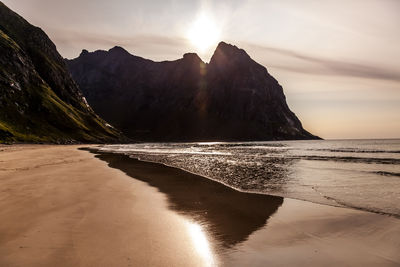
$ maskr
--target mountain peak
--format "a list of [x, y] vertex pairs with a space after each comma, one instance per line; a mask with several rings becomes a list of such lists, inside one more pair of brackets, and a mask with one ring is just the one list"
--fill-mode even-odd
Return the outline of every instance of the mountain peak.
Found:
[[240, 49], [237, 46], [227, 43], [223, 41], [219, 42], [219, 43], [217, 47], [217, 49]]
[[197, 63], [202, 62], [203, 62], [201, 58], [195, 53], [186, 53], [183, 55], [183, 59], [186, 60], [192, 61]]
[[89, 52], [89, 51], [85, 49], [83, 49], [79, 56], [79, 57], [84, 56], [90, 53]]
[[217, 47], [210, 61], [210, 65], [215, 65], [219, 67], [224, 68], [228, 66], [233, 64], [234, 65], [241, 63], [248, 62], [252, 61], [252, 60], [245, 50], [241, 49], [234, 45], [229, 44], [224, 42], [220, 42]]
[[214, 53], [214, 54], [218, 52], [222, 52], [225, 54], [233, 55], [236, 54], [248, 54], [244, 51], [246, 50], [241, 49], [234, 45], [221, 41], [218, 45]]
[[135, 140], [146, 141], [230, 141], [297, 139], [315, 139], [316, 137], [305, 131], [296, 115], [292, 113], [287, 105], [283, 89], [275, 79], [267, 73], [266, 68], [251, 59], [245, 51], [233, 45], [221, 42], [218, 46], [209, 64], [203, 63], [198, 55], [194, 53], [183, 54], [183, 58], [171, 61], [155, 62], [130, 56], [108, 53], [102, 59], [93, 55], [86, 60], [75, 59], [69, 62], [71, 72], [93, 109], [114, 126], [123, 130], [127, 135]]
[[113, 46], [115, 47], [111, 48], [108, 52], [112, 53], [125, 54], [129, 54], [129, 52], [123, 48], [119, 46]]

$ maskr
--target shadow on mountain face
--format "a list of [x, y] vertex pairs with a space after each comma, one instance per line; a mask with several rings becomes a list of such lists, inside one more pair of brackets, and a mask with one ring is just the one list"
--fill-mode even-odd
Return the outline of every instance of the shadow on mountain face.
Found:
[[121, 130], [132, 139], [138, 141], [166, 141], [170, 142], [197, 141], [218, 141], [295, 140], [320, 139], [304, 129], [300, 121], [287, 104], [283, 89], [276, 79], [270, 75], [266, 68], [256, 62], [243, 50], [233, 45], [221, 42], [217, 47], [209, 63], [203, 62], [199, 56], [193, 53], [187, 53], [182, 58], [172, 61], [156, 62], [133, 55], [121, 47], [115, 47], [107, 51], [100, 50], [93, 52], [83, 51], [78, 58], [66, 61], [73, 78], [79, 85], [88, 102], [95, 111], [113, 126]]

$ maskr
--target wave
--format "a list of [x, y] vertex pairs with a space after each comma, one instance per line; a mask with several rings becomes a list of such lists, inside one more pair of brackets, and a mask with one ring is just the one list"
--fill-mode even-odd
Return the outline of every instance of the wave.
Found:
[[[392, 211], [382, 209], [378, 207], [361, 206], [350, 202], [339, 199], [339, 198], [327, 195], [320, 192], [312, 185], [312, 189], [319, 194], [322, 198], [328, 201], [319, 201], [315, 199], [311, 199], [304, 196], [292, 195], [287, 192], [275, 191], [265, 191], [265, 188], [262, 189], [258, 188], [247, 188], [243, 187], [242, 188], [243, 184], [236, 184], [231, 180], [217, 179], [211, 176], [207, 175], [203, 173], [194, 171], [189, 168], [169, 163], [162, 162], [152, 159], [147, 159], [139, 157], [139, 155], [134, 155], [125, 152], [112, 150], [106, 151], [100, 149], [92, 148], [88, 148], [89, 151], [96, 153], [117, 153], [124, 154], [139, 161], [150, 162], [182, 170], [186, 172], [201, 176], [207, 179], [215, 181], [235, 190], [252, 194], [271, 195], [300, 200], [315, 203], [332, 206], [348, 208], [360, 210], [379, 214], [389, 216], [400, 219], [400, 214]], [[377, 174], [384, 175], [391, 175], [400, 176], [400, 173], [395, 173], [379, 171]]]
[[286, 145], [281, 143], [261, 143], [253, 142], [249, 142], [247, 143], [198, 143], [194, 144], [194, 146], [203, 147], [210, 147], [215, 148], [222, 147], [220, 148], [242, 147], [250, 147], [250, 148], [254, 146], [271, 147], [286, 147]]
[[373, 173], [378, 174], [384, 176], [395, 176], [400, 177], [400, 173], [391, 172], [383, 171], [378, 171]]
[[[375, 143], [371, 145], [361, 145], [357, 149], [352, 141], [347, 148], [344, 144], [317, 143], [313, 142], [308, 145], [304, 142], [283, 143], [279, 144], [273, 143], [251, 142], [248, 143], [160, 143], [104, 146], [97, 148], [97, 152], [123, 153], [143, 161], [149, 161], [177, 168], [217, 181], [238, 191], [281, 196], [309, 201], [322, 204], [347, 207], [379, 213], [400, 216], [400, 208], [397, 203], [393, 201], [393, 196], [397, 197], [400, 193], [398, 185], [400, 158], [395, 154], [389, 153], [400, 153], [400, 144], [383, 144], [379, 148]], [[334, 174], [341, 179], [330, 179], [324, 174]], [[365, 177], [370, 178], [371, 184], [365, 184]], [[313, 188], [322, 189], [317, 191]], [[317, 151], [327, 151], [322, 153]]]
[[353, 149], [348, 149], [342, 148], [344, 149], [306, 149], [309, 151], [319, 151], [337, 153], [369, 153], [373, 154], [378, 153], [400, 154], [400, 150], [371, 150]]
[[392, 158], [375, 158], [357, 157], [335, 156], [317, 156], [311, 155], [309, 156], [293, 156], [290, 158], [297, 159], [311, 160], [330, 161], [334, 161], [347, 162], [356, 163], [377, 164], [400, 164], [400, 159]]
[[177, 155], [178, 154], [201, 155], [220, 155], [227, 156], [232, 154], [230, 152], [208, 151], [201, 151], [195, 150], [188, 148], [180, 148], [176, 149], [166, 148], [147, 147], [141, 148], [130, 148], [129, 146], [125, 147], [110, 147], [112, 146], [108, 147], [99, 148], [99, 151], [108, 152], [134, 153], [139, 154], [143, 153], [144, 154], [157, 154], [162, 155], [169, 154], [173, 154]]

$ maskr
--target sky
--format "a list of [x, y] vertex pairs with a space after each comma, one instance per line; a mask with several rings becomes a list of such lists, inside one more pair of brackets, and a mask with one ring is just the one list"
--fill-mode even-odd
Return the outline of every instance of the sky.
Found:
[[299, 118], [307, 130], [326, 139], [400, 138], [400, 1], [396, 0], [250, 0], [152, 0], [67, 0], [2, 0], [6, 5], [21, 15], [31, 23], [42, 28], [54, 42], [63, 57], [76, 58], [83, 48], [92, 51], [100, 49], [107, 50], [118, 44], [133, 54], [158, 61], [179, 59], [186, 52], [196, 52], [205, 62], [209, 60], [219, 41], [224, 41], [245, 49], [254, 60], [265, 66], [283, 87], [290, 108]]

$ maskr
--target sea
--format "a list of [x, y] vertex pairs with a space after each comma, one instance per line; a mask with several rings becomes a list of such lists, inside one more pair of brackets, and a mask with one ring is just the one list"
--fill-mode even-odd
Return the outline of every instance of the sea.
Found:
[[352, 208], [390, 215], [400, 218], [400, 139], [386, 139], [384, 140], [329, 140], [295, 141], [243, 142], [211, 142], [189, 143], [146, 143], [100, 146], [100, 151], [126, 154], [133, 158], [163, 164], [181, 169], [219, 182], [240, 191], [279, 196], [335, 206]]

